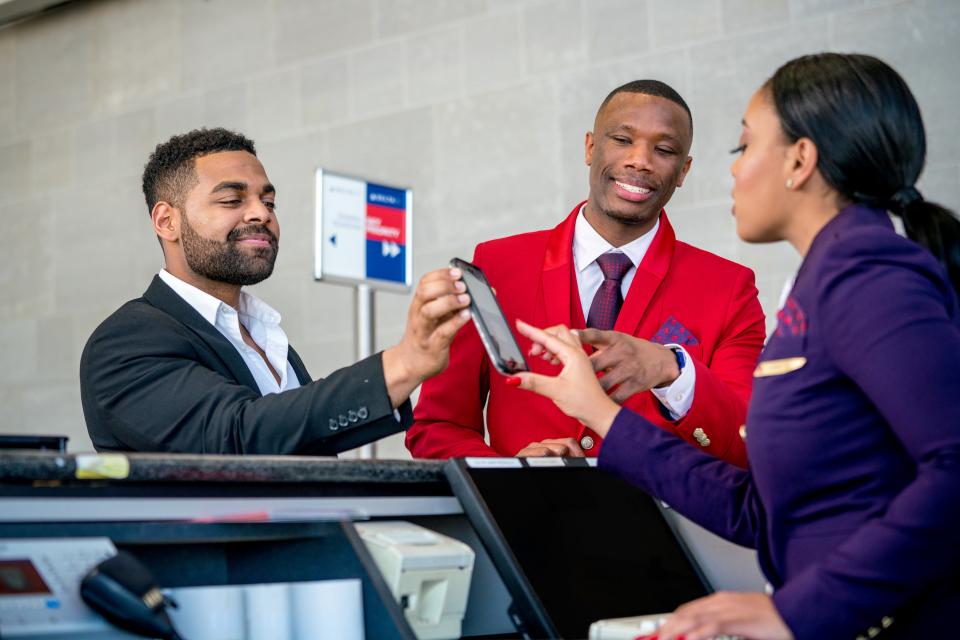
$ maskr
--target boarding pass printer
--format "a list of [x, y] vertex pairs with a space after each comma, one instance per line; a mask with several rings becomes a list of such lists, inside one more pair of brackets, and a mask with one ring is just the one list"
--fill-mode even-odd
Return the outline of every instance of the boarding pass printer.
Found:
[[375, 521], [355, 524], [356, 529], [404, 612], [411, 627], [420, 640], [434, 640], [460, 637], [462, 620], [466, 609], [475, 554], [469, 546], [457, 540], [405, 521]]

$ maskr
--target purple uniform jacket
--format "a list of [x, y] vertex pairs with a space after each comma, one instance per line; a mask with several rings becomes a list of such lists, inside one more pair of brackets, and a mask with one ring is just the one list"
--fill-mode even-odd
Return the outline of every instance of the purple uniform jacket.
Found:
[[707, 455], [624, 408], [617, 417], [601, 451], [599, 465], [640, 486], [719, 535], [756, 549], [763, 569], [774, 588], [774, 604], [797, 638], [851, 638], [881, 628], [878, 638], [918, 638], [950, 630], [960, 638], [960, 307], [943, 269], [924, 248], [896, 235], [885, 212], [856, 205], [844, 209], [816, 236], [758, 365], [745, 433], [750, 466], [747, 472]]

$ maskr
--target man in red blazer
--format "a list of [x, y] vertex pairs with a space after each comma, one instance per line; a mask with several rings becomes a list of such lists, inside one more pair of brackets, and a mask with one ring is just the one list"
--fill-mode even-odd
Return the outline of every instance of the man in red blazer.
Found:
[[[747, 458], [739, 430], [745, 419], [753, 372], [764, 340], [764, 320], [751, 270], [677, 240], [663, 207], [683, 181], [691, 163], [692, 120], [688, 106], [672, 88], [656, 80], [639, 80], [615, 89], [600, 106], [592, 132], [586, 134], [586, 162], [590, 167], [590, 194], [555, 228], [480, 243], [473, 258], [493, 286], [509, 322], [522, 319], [536, 326], [566, 325], [581, 330], [581, 339], [596, 348], [591, 357], [611, 397], [715, 456], [745, 467]], [[518, 379], [503, 376], [493, 370], [473, 324], [462, 329], [451, 346], [449, 366], [443, 373], [424, 383], [406, 443], [415, 457], [598, 455], [602, 439], [577, 421], [562, 414], [551, 401], [514, 388]], [[533, 356], [527, 360], [533, 371], [556, 375], [558, 364]], [[484, 441], [484, 405], [489, 444]], [[529, 341], [520, 337], [521, 349], [530, 349]]]

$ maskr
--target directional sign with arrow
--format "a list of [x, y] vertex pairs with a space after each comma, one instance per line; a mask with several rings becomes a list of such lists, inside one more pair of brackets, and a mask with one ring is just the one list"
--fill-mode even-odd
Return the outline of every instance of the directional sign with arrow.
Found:
[[315, 278], [353, 283], [367, 283], [374, 287], [407, 290], [411, 287], [412, 191], [367, 182], [317, 169], [317, 209]]
[[387, 257], [394, 258], [400, 255], [401, 251], [400, 246], [393, 242], [383, 241], [382, 244], [382, 256]]

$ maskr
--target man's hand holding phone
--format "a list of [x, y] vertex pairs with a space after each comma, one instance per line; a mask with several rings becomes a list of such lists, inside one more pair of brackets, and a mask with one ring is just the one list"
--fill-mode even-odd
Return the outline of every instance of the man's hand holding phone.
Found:
[[383, 368], [388, 394], [394, 407], [399, 407], [424, 380], [442, 371], [448, 363], [450, 345], [457, 332], [471, 318], [468, 309], [470, 298], [462, 281], [462, 271], [456, 268], [444, 268], [427, 273], [419, 282], [408, 312], [405, 332], [399, 343], [383, 352]]

